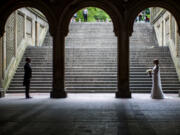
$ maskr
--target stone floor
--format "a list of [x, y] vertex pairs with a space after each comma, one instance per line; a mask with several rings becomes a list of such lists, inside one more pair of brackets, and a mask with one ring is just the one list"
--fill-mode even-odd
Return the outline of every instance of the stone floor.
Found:
[[149, 94], [133, 94], [133, 99], [118, 99], [114, 98], [114, 94], [69, 94], [67, 99], [50, 99], [48, 94], [32, 94], [33, 98], [31, 99], [24, 99], [24, 95], [19, 94], [11, 95], [6, 95], [6, 98], [0, 99], [0, 135], [180, 135], [180, 98], [176, 95], [168, 94], [166, 99], [160, 100], [154, 100], [149, 97]]

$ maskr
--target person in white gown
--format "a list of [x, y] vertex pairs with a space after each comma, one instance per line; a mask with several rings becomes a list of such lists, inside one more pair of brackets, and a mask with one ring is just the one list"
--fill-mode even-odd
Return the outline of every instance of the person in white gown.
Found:
[[155, 65], [152, 70], [152, 84], [151, 97], [154, 99], [161, 99], [165, 98], [165, 97], [162, 90], [161, 82], [160, 71], [159, 64], [159, 60], [155, 59], [153, 62]]

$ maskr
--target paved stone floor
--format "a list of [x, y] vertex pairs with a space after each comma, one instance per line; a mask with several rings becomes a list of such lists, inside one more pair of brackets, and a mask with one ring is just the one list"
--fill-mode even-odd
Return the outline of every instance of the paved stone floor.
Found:
[[0, 135], [180, 135], [180, 98], [176, 95], [170, 95], [168, 94], [166, 99], [160, 100], [154, 100], [149, 97], [149, 94], [133, 94], [133, 99], [118, 99], [114, 98], [114, 94], [69, 94], [67, 99], [50, 99], [48, 94], [32, 94], [33, 98], [31, 99], [24, 99], [24, 95], [20, 94], [16, 94], [14, 95], [6, 95], [6, 98], [0, 99]]

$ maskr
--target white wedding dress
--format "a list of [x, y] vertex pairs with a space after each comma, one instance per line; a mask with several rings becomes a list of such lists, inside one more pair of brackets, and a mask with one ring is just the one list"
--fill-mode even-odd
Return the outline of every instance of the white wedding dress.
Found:
[[161, 83], [160, 70], [158, 66], [157, 65], [153, 67], [152, 74], [152, 84], [151, 97], [154, 99], [161, 99], [165, 98], [164, 94], [163, 93]]

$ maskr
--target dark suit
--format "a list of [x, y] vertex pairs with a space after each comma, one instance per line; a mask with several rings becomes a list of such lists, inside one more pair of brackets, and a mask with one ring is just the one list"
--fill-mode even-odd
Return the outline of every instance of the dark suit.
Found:
[[27, 98], [31, 97], [29, 95], [30, 81], [32, 76], [32, 72], [31, 65], [28, 63], [27, 62], [24, 66], [24, 79], [23, 84], [26, 88], [26, 93], [25, 91], [26, 97]]

